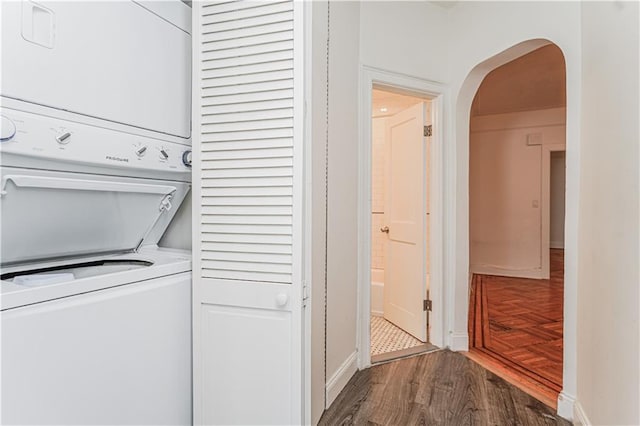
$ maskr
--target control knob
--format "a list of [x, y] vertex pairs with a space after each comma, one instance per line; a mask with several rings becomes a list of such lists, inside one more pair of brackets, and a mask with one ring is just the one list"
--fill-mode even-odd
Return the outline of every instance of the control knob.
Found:
[[55, 137], [56, 140], [59, 144], [64, 145], [68, 144], [70, 141], [71, 133], [67, 131], [63, 131]]
[[8, 118], [4, 116], [0, 116], [1, 120], [0, 129], [0, 142], [8, 141], [14, 137], [16, 132], [16, 127], [14, 123]]
[[167, 152], [163, 147], [161, 150], [160, 148], [160, 159], [163, 160], [167, 160], [169, 156]]
[[148, 148], [146, 145], [142, 145], [144, 146], [139, 147], [135, 152], [138, 157], [142, 157], [145, 155]]
[[184, 151], [182, 157], [183, 164], [187, 167], [192, 167], [192, 151], [190, 150], [186, 150], [188, 151]]

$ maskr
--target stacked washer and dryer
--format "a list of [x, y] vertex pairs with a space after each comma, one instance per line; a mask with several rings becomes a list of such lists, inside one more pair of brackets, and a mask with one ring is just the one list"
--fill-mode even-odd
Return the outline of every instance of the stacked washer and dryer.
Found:
[[[0, 418], [3, 424], [187, 424], [191, 422], [191, 253], [157, 246], [190, 189], [190, 8], [182, 2], [2, 2], [2, 54], [0, 162], [1, 386]], [[191, 220], [187, 214], [175, 220]]]

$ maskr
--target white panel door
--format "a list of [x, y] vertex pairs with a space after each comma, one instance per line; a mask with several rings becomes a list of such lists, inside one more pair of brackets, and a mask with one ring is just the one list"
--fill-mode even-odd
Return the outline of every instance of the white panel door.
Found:
[[426, 141], [424, 135], [426, 108], [425, 103], [420, 103], [389, 118], [387, 133], [388, 144], [387, 155], [387, 188], [385, 196], [385, 214], [387, 219], [388, 235], [387, 257], [385, 268], [384, 303], [384, 317], [423, 342], [427, 340], [426, 312], [423, 308], [423, 302], [426, 298], [426, 225], [427, 221], [426, 210], [427, 199], [426, 170]]
[[302, 195], [302, 124], [303, 115], [302, 48], [302, 4], [291, 1], [240, 1], [236, 2], [193, 2], [194, 64], [193, 192], [194, 304], [194, 420], [196, 424], [230, 425], [228, 424], [303, 424], [302, 301]]

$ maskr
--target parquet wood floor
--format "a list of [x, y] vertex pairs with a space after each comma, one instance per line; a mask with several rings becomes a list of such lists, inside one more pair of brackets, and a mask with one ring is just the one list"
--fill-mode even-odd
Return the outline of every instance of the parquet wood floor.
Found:
[[483, 359], [493, 364], [492, 370], [498, 374], [503, 373], [513, 376], [505, 379], [515, 379], [521, 387], [546, 403], [555, 406], [555, 401], [562, 388], [563, 322], [563, 294], [564, 254], [563, 250], [551, 250], [551, 276], [549, 280], [541, 280], [481, 275], [474, 275], [471, 287], [469, 326], [470, 338], [470, 354], [472, 358], [482, 363]]

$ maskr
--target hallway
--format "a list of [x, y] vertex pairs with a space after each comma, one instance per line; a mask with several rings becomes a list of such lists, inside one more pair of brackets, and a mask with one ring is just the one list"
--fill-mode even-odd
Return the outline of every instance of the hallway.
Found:
[[434, 425], [504, 425], [515, 424], [538, 425], [569, 425], [570, 423], [558, 417], [553, 410], [464, 356], [447, 350], [427, 354], [377, 366], [356, 373], [320, 421], [319, 425], [363, 425], [367, 424], [384, 425], [415, 425], [419, 424]]
[[563, 250], [551, 249], [551, 277], [547, 280], [540, 280], [482, 275], [474, 275], [471, 290], [469, 316], [470, 349], [469, 357], [525, 390], [552, 407], [556, 406], [558, 394], [562, 390], [564, 254]]

